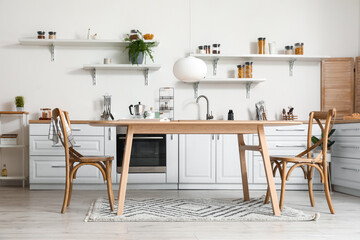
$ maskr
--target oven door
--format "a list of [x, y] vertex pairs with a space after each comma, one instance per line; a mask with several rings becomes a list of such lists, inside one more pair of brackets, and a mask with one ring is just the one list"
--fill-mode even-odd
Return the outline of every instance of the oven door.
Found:
[[[133, 136], [132, 150], [130, 160], [130, 165], [129, 172], [136, 173], [166, 173], [166, 134], [159, 135], [149, 134], [138, 134]], [[125, 134], [117, 134], [117, 172], [121, 172], [126, 136]]]

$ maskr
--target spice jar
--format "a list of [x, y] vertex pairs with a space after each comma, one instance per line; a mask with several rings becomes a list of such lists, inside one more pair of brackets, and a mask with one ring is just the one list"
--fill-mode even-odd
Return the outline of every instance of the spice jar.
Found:
[[45, 39], [45, 32], [43, 31], [38, 31], [37, 33], [38, 35], [38, 39]]
[[50, 32], [48, 33], [49, 35], [49, 39], [56, 39], [56, 32]]
[[290, 54], [288, 55], [294, 54], [293, 47], [294, 46], [285, 46], [285, 54]]
[[303, 55], [303, 47], [304, 43], [295, 43], [295, 54], [298, 55]]
[[206, 53], [203, 46], [200, 46], [198, 47], [199, 51], [198, 49], [199, 54], [205, 54]]
[[245, 78], [252, 78], [252, 63], [250, 62], [245, 62]]
[[41, 115], [40, 120], [47, 120], [51, 119], [51, 109], [49, 108], [43, 108], [39, 109], [41, 110]]
[[258, 38], [258, 54], [265, 54], [265, 38]]
[[213, 44], [213, 47], [212, 54], [220, 54], [220, 44]]
[[244, 78], [244, 70], [245, 66], [243, 65], [237, 65], [238, 71], [238, 78]]

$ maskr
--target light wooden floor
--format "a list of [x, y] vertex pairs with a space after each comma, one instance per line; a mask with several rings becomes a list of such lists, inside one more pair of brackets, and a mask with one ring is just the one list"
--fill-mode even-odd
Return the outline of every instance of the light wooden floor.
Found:
[[[217, 239], [221, 240], [232, 239], [300, 239], [305, 240], [318, 239], [339, 239], [343, 240], [360, 239], [360, 198], [333, 192], [332, 196], [336, 214], [332, 216], [328, 210], [323, 192], [315, 192], [315, 201], [317, 205], [314, 209], [309, 206], [307, 191], [286, 191], [285, 205], [309, 212], [320, 212], [321, 216], [317, 222], [279, 223], [274, 222], [270, 223], [255, 222], [237, 223], [202, 223], [198, 222], [184, 223], [151, 223], [147, 222], [143, 223], [85, 223], [83, 220], [89, 208], [91, 201], [100, 196], [107, 197], [106, 191], [96, 191], [74, 190], [73, 197], [70, 207], [65, 214], [60, 214], [63, 197], [63, 191], [31, 191], [20, 188], [0, 187], [0, 239], [94, 239], [149, 240], [153, 239], [160, 240], [166, 239], [183, 240]], [[241, 191], [229, 190], [224, 191], [214, 190], [210, 191], [186, 190], [181, 191], [167, 190], [160, 191], [156, 190], [129, 190], [127, 197], [179, 197], [183, 198], [242, 197]], [[250, 192], [252, 197], [264, 195], [264, 191]]]

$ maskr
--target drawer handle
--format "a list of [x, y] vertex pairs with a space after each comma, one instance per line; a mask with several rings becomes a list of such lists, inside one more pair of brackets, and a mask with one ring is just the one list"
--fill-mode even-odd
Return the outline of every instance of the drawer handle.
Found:
[[79, 128], [72, 128], [72, 131], [81, 131], [81, 129]]
[[303, 145], [275, 145], [275, 147], [299, 147], [303, 148], [307, 146]]
[[55, 168], [64, 168], [67, 166], [65, 165], [53, 165], [50, 167]]
[[351, 146], [344, 145], [340, 145], [341, 148], [345, 148], [354, 149], [359, 149], [360, 147], [358, 146], [353, 146], [349, 145]]
[[50, 147], [63, 147], [62, 143], [61, 145], [55, 145], [55, 144]]
[[339, 129], [342, 131], [359, 131], [360, 129], [360, 128], [354, 128], [350, 129], [351, 128], [347, 129]]
[[341, 167], [341, 169], [346, 170], [357, 172], [360, 172], [360, 169], [346, 168], [348, 167]]
[[[165, 138], [162, 137], [133, 137], [134, 140], [161, 140]], [[118, 137], [119, 140], [124, 140], [127, 138], [125, 137]]]
[[305, 129], [276, 129], [276, 131], [305, 131]]
[[72, 147], [81, 147], [81, 145], [77, 144], [76, 144]]

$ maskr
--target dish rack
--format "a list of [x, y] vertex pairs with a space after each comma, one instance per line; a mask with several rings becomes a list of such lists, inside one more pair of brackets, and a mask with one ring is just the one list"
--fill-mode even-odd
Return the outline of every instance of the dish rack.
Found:
[[174, 120], [174, 88], [172, 87], [162, 87], [160, 88], [159, 89], [159, 107], [160, 117], [161, 119], [166, 118], [167, 118], [170, 120]]

